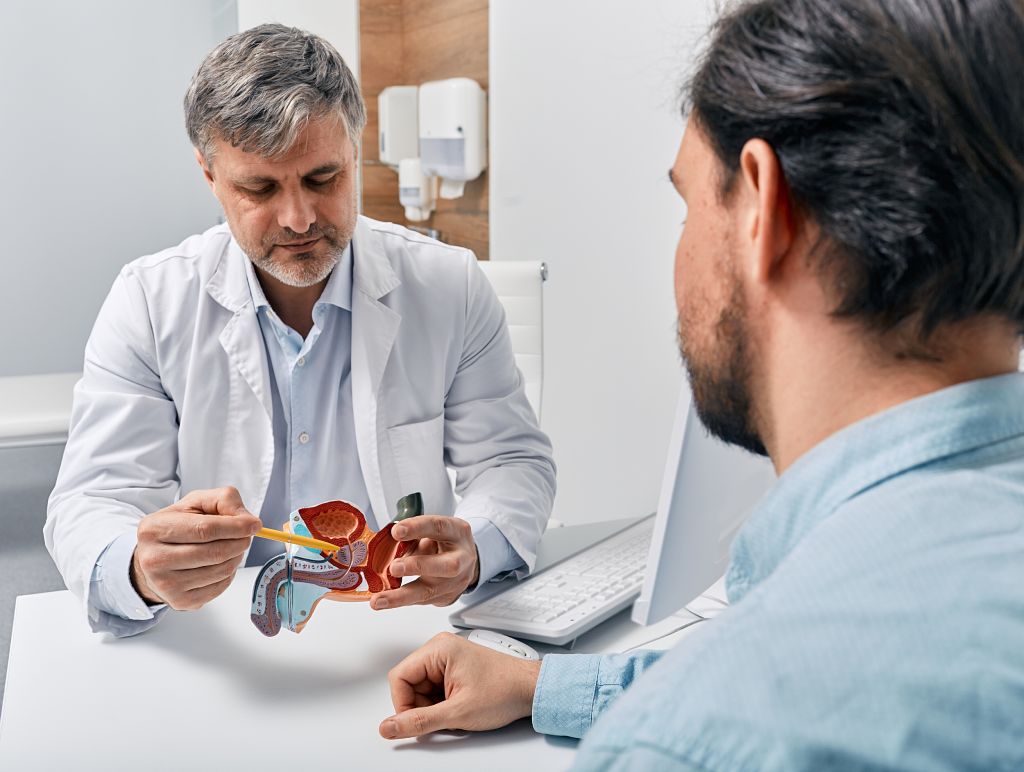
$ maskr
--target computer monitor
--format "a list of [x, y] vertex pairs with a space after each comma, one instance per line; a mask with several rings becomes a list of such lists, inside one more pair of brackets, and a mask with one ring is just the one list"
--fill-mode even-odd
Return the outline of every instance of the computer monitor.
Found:
[[642, 624], [653, 624], [675, 613], [714, 584], [725, 572], [732, 540], [756, 504], [776, 479], [770, 461], [712, 438], [700, 422], [693, 404], [688, 384], [683, 382], [663, 479], [643, 588], [633, 607], [631, 619]]

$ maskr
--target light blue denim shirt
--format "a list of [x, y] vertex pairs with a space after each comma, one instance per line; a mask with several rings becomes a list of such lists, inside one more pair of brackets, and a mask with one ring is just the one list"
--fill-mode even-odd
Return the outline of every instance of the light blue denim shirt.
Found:
[[905, 403], [837, 432], [800, 458], [765, 497], [735, 541], [726, 581], [731, 607], [669, 652], [610, 656], [550, 655], [544, 659], [534, 703], [534, 726], [540, 732], [584, 738], [575, 770], [819, 770], [823, 769], [1024, 770], [1024, 375], [1014, 374], [961, 384]]
[[[313, 309], [313, 326], [305, 338], [282, 321], [271, 308], [250, 260], [245, 261], [249, 290], [260, 327], [270, 368], [273, 411], [274, 462], [266, 496], [259, 515], [266, 526], [279, 529], [294, 509], [342, 497], [365, 512], [368, 524], [377, 531], [390, 520], [393, 513], [376, 513], [372, 510], [356, 450], [351, 381], [352, 245], [344, 252]], [[105, 613], [97, 627], [119, 636], [136, 634], [154, 625], [165, 610], [164, 605], [147, 606], [129, 580], [129, 569], [136, 544], [134, 531], [118, 538], [101, 554], [91, 576], [89, 604]], [[498, 528], [488, 518], [468, 517], [479, 555], [480, 582], [522, 565], [522, 560]], [[246, 565], [259, 565], [282, 551], [279, 543], [255, 538]]]

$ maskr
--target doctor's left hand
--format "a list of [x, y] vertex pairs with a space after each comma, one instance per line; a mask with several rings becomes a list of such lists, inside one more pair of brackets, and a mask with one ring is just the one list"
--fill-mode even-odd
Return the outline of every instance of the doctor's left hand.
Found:
[[377, 593], [369, 604], [374, 610], [421, 604], [444, 606], [452, 604], [470, 586], [476, 583], [479, 577], [479, 560], [471, 528], [466, 521], [456, 517], [422, 515], [399, 522], [392, 527], [392, 535], [399, 541], [412, 542], [404, 555], [391, 563], [390, 570], [395, 577], [418, 576], [417, 580], [397, 589]]

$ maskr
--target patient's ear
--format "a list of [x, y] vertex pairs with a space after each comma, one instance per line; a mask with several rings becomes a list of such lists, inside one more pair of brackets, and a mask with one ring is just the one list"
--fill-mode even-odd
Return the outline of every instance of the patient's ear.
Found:
[[740, 157], [738, 202], [741, 207], [739, 226], [745, 264], [741, 267], [753, 281], [761, 283], [769, 281], [778, 270], [793, 244], [795, 232], [792, 201], [779, 160], [771, 146], [762, 139], [751, 139], [744, 145]]

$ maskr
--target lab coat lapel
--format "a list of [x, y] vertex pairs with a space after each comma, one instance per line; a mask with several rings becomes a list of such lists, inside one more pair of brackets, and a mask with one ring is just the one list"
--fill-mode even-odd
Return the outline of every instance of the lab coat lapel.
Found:
[[[233, 313], [232, 317], [221, 331], [218, 340], [226, 353], [232, 366], [242, 377], [263, 408], [267, 418], [272, 420], [272, 406], [268, 364], [265, 360], [262, 334], [254, 311], [246, 277], [244, 261], [248, 259], [232, 239], [216, 271], [207, 284], [207, 290], [216, 301]], [[272, 422], [268, 424], [272, 439]]]
[[400, 326], [401, 315], [380, 300], [400, 283], [376, 235], [360, 216], [353, 240], [352, 356], [352, 384], [355, 430], [358, 454], [378, 528], [387, 523], [393, 514], [389, 501], [394, 497], [393, 483], [382, 474], [381, 464], [383, 431], [386, 426], [386, 415], [382, 425], [379, 392], [382, 379]]
[[219, 341], [227, 354], [232, 365], [241, 375], [264, 409], [267, 419], [272, 420], [272, 407], [268, 365], [263, 360], [264, 352], [262, 335], [257, 318], [251, 309], [239, 309], [222, 331], [219, 337]]

